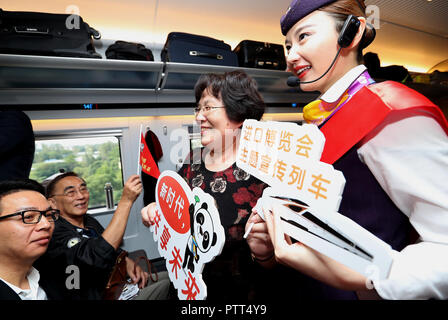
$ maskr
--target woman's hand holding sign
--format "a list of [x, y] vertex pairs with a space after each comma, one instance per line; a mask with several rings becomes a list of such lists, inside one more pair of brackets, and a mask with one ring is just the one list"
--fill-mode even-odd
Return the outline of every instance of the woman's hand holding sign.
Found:
[[149, 227], [154, 224], [154, 218], [156, 214], [157, 209], [156, 202], [154, 202], [142, 208], [141, 212], [142, 220], [143, 225], [144, 225], [147, 227]]

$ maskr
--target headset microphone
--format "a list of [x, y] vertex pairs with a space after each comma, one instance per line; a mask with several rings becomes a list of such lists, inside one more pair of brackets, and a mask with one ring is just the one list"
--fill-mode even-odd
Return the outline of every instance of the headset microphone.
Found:
[[295, 87], [299, 86], [300, 82], [299, 78], [295, 76], [292, 76], [288, 77], [287, 81], [287, 85], [290, 87]]
[[288, 77], [287, 81], [287, 85], [291, 87], [296, 87], [302, 84], [306, 84], [316, 82], [322, 78], [331, 70], [335, 63], [342, 49], [349, 46], [352, 42], [360, 26], [360, 22], [358, 18], [352, 15], [349, 15], [344, 24], [338, 37], [338, 44], [340, 47], [328, 69], [318, 78], [310, 81], [300, 81], [299, 77], [293, 76]]

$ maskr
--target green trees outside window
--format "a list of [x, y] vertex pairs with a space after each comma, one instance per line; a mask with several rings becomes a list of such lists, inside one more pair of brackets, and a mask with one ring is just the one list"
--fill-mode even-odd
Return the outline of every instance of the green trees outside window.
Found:
[[30, 178], [41, 182], [61, 169], [68, 171], [74, 171], [86, 180], [90, 195], [90, 199], [89, 208], [101, 207], [106, 205], [106, 201], [104, 187], [105, 183], [109, 182], [113, 185], [114, 202], [117, 203], [121, 196], [123, 185], [119, 144], [118, 138], [114, 137], [99, 137], [95, 138], [87, 138], [48, 140], [40, 140], [36, 141], [36, 150], [32, 168]]

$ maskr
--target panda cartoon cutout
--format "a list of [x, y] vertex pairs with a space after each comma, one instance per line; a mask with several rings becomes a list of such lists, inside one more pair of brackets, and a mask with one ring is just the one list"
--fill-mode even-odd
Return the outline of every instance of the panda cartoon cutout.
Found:
[[225, 241], [225, 234], [214, 198], [201, 189], [196, 187], [192, 190], [181, 176], [174, 172], [166, 170], [160, 175], [156, 188], [156, 198], [157, 208], [155, 222], [151, 227], [160, 255], [165, 258], [166, 266], [170, 279], [177, 291], [180, 300], [201, 300], [207, 297], [207, 288], [202, 278], [202, 272], [205, 264], [211, 261], [222, 252]]
[[195, 203], [190, 205], [190, 235], [185, 252], [183, 266], [184, 270], [187, 266], [192, 273], [195, 269], [195, 263], [198, 263], [202, 254], [205, 254], [211, 250], [213, 246], [215, 246], [217, 242], [217, 233], [216, 233], [213, 219], [208, 209], [208, 204], [204, 202], [196, 209], [199, 198], [197, 196]]

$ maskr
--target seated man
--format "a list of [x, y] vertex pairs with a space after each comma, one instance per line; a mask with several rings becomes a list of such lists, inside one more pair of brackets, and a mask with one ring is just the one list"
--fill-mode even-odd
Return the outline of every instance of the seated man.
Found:
[[24, 180], [6, 181], [0, 182], [0, 300], [47, 300], [46, 292], [39, 286], [40, 273], [32, 266], [35, 260], [46, 252], [54, 227], [53, 222], [59, 218], [59, 211], [51, 208], [49, 203], [44, 195], [44, 189], [37, 181], [25, 179]]
[[[84, 300], [98, 300], [103, 298], [103, 292], [112, 269], [121, 250], [119, 246], [122, 242], [131, 208], [134, 202], [142, 191], [142, 185], [138, 175], [131, 176], [125, 184], [120, 202], [108, 226], [105, 230], [96, 219], [87, 213], [89, 201], [89, 191], [85, 181], [74, 172], [66, 172], [53, 179], [47, 186], [46, 193], [52, 207], [60, 210], [61, 217], [55, 225], [55, 231], [47, 252], [35, 263], [42, 276], [42, 285], [51, 299]], [[139, 288], [144, 289], [139, 292], [137, 299], [163, 299], [167, 298], [169, 283], [167, 279], [160, 280], [149, 287], [144, 288], [148, 281], [148, 274], [135, 264], [133, 260], [126, 258], [126, 267], [128, 275]]]

